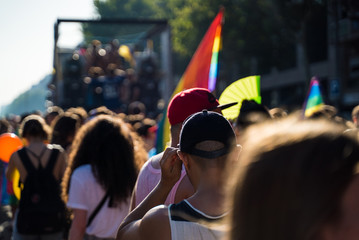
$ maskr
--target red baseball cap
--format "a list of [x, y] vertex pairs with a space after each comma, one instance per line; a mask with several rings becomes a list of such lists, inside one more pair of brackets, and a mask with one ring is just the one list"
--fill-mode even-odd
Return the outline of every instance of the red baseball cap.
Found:
[[168, 106], [167, 112], [167, 116], [171, 125], [174, 125], [183, 122], [186, 118], [195, 113], [200, 112], [205, 109], [210, 111], [214, 111], [218, 109], [221, 114], [221, 110], [237, 104], [238, 103], [232, 103], [224, 105], [220, 105], [218, 101], [212, 93], [208, 89], [204, 88], [192, 88], [180, 92], [175, 95], [170, 102]]

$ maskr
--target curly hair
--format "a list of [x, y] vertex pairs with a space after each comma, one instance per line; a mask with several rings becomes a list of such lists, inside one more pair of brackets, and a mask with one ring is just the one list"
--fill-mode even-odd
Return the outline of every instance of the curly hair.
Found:
[[118, 204], [127, 200], [131, 193], [137, 179], [138, 169], [135, 162], [135, 150], [133, 141], [130, 130], [127, 126], [121, 119], [111, 116], [101, 115], [84, 124], [79, 130], [74, 140], [69, 158], [69, 163], [65, 172], [62, 184], [62, 192], [64, 200], [67, 201], [70, 184], [71, 175], [76, 168], [85, 164], [90, 164], [94, 175], [99, 184], [109, 193], [110, 198], [109, 207], [114, 207]]

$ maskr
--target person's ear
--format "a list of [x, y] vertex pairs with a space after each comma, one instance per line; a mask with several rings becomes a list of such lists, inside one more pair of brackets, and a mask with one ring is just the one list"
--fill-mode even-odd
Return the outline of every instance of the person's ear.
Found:
[[183, 152], [182, 152], [179, 150], [177, 150], [177, 154], [181, 161], [183, 162], [184, 156]]
[[189, 163], [188, 159], [188, 155], [187, 154], [182, 152], [179, 150], [177, 150], [177, 154], [180, 159], [183, 163], [186, 168], [188, 168], [188, 161]]
[[235, 146], [235, 150], [237, 158], [239, 157], [240, 153], [241, 153], [243, 148], [242, 145], [238, 144]]

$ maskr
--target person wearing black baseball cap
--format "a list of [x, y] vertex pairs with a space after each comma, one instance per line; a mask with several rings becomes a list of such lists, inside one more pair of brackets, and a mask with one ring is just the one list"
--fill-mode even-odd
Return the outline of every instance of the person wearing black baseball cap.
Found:
[[[233, 103], [221, 105], [214, 95], [207, 89], [203, 88], [190, 88], [177, 93], [171, 100], [167, 109], [167, 115], [170, 125], [170, 146], [175, 147], [178, 145], [180, 132], [183, 122], [190, 116], [205, 109], [220, 113], [224, 109], [232, 106], [238, 103]], [[164, 153], [162, 152], [150, 158], [143, 166], [138, 176], [131, 200], [131, 210], [138, 206], [159, 182], [161, 177], [160, 160]], [[184, 167], [180, 178], [168, 195], [165, 204], [177, 203], [192, 195], [194, 191], [193, 188], [186, 175]]]
[[[185, 120], [180, 135], [179, 148], [168, 147], [165, 151], [161, 160], [161, 166], [162, 174], [160, 182], [141, 204], [127, 216], [119, 228], [117, 239], [144, 239], [148, 240], [155, 239], [171, 240], [180, 239], [204, 239], [209, 240], [222, 239], [225, 232], [225, 227], [221, 221], [228, 211], [225, 206], [225, 192], [227, 172], [227, 163], [237, 160], [240, 149], [236, 143], [236, 137], [231, 125], [222, 115], [215, 112], [205, 110], [192, 115]], [[177, 204], [171, 204], [167, 207], [163, 205], [168, 194], [181, 175], [182, 162], [185, 167], [189, 179], [195, 190], [193, 195]]]

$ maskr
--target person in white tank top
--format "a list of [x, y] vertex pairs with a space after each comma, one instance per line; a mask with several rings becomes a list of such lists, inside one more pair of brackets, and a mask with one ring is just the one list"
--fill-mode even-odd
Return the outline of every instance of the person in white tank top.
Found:
[[[170, 126], [170, 147], [177, 147], [179, 140], [179, 135], [184, 121], [191, 115], [206, 109], [218, 112], [233, 105], [234, 104], [221, 105], [212, 93], [208, 89], [202, 88], [190, 88], [176, 94], [171, 100], [167, 109], [167, 116]], [[138, 206], [155, 187], [159, 182], [161, 178], [161, 174], [160, 159], [162, 158], [163, 152], [162, 152], [150, 158], [142, 168], [137, 179], [131, 202], [131, 210]], [[181, 176], [177, 183], [173, 187], [164, 205], [168, 205], [172, 203], [177, 203], [193, 195], [194, 191], [183, 167]]]
[[[180, 135], [179, 148], [168, 147], [165, 151], [161, 160], [161, 168], [162, 174], [160, 182], [138, 207], [127, 216], [120, 226], [117, 235], [117, 239], [149, 240], [153, 239], [174, 240], [178, 239], [215, 240], [220, 239], [225, 233], [226, 227], [221, 221], [228, 211], [225, 206], [225, 191], [227, 171], [227, 164], [237, 159], [240, 149], [235, 141], [235, 134], [230, 123], [220, 114], [204, 110], [203, 112], [195, 113], [184, 122]], [[185, 167], [189, 179], [195, 190], [194, 195], [177, 204], [173, 204], [168, 207], [163, 205], [170, 191], [181, 175], [182, 162]]]

